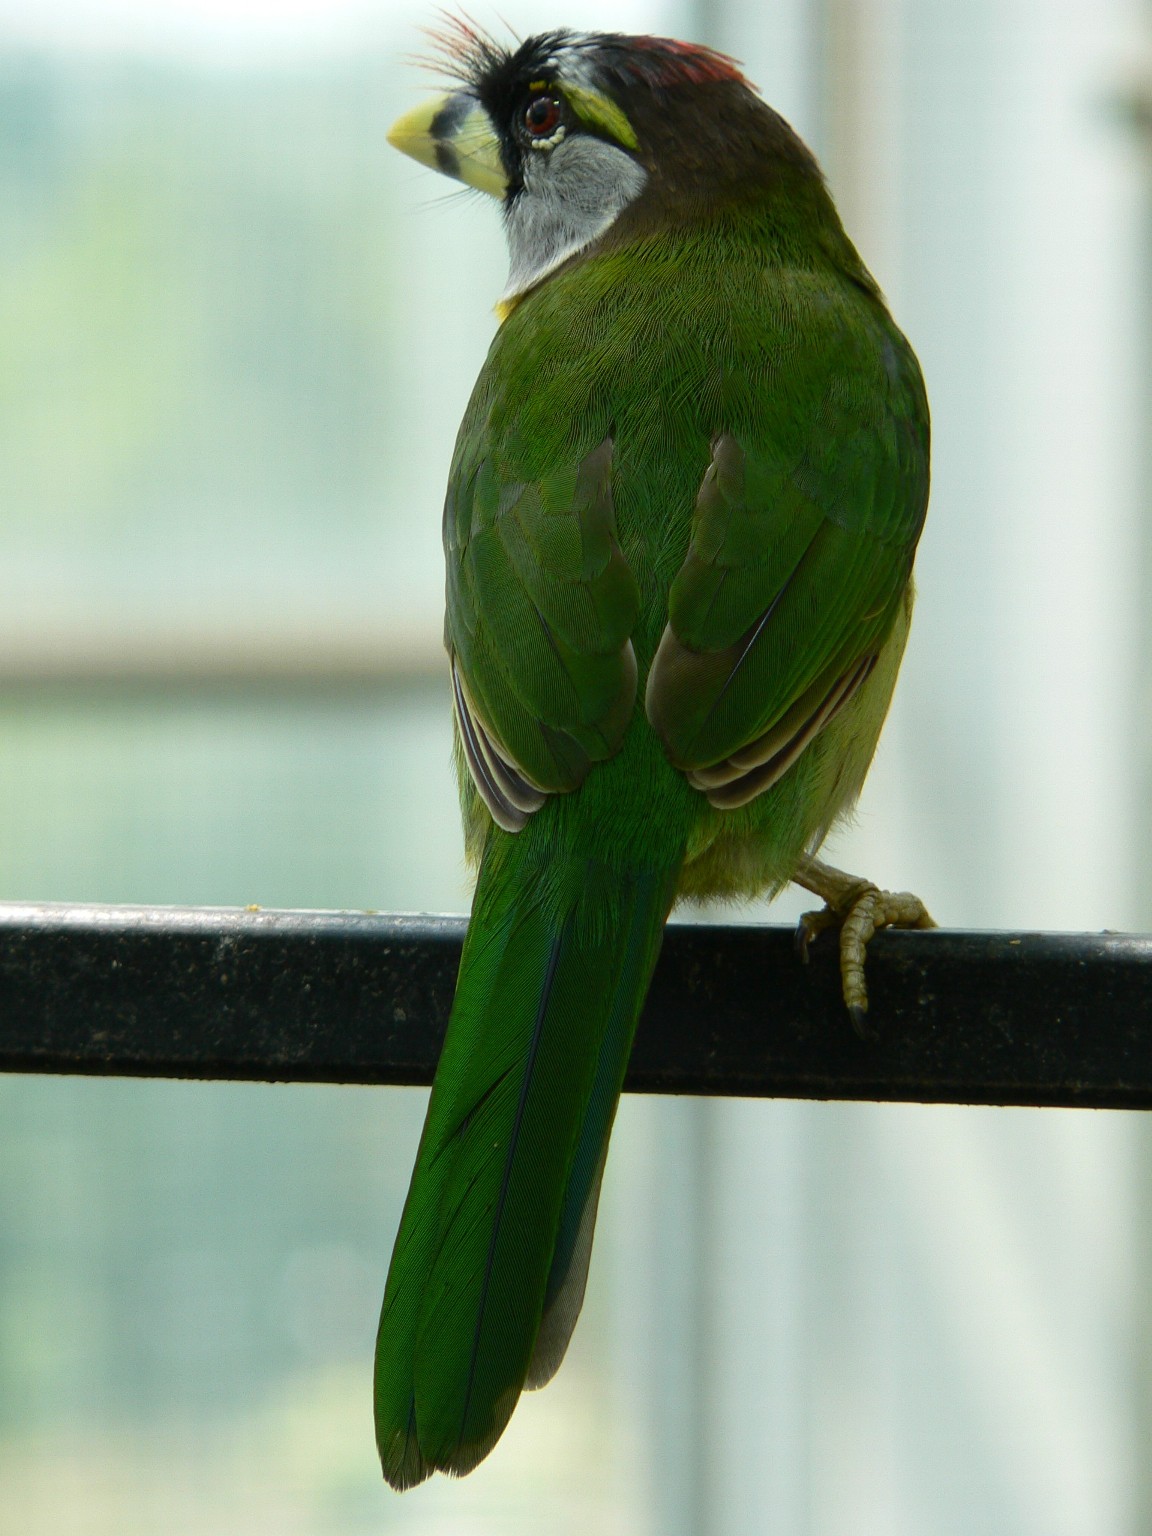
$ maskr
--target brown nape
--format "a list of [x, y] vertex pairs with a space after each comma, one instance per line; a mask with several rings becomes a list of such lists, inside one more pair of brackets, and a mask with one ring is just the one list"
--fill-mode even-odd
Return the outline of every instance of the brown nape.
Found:
[[635, 83], [622, 102], [639, 141], [638, 159], [650, 176], [645, 190], [618, 220], [617, 234], [631, 237], [654, 225], [663, 225], [743, 203], [769, 201], [784, 193], [791, 212], [821, 224], [830, 219], [838, 228], [839, 222], [815, 158], [783, 118], [759, 98], [742, 80], [726, 78], [664, 88]]
[[661, 88], [636, 83], [619, 98], [639, 141], [638, 159], [650, 176], [647, 184], [600, 238], [573, 259], [586, 260], [675, 226], [696, 225], [741, 209], [757, 211], [783, 238], [783, 247], [828, 262], [871, 297], [881, 300], [880, 291], [845, 231], [815, 157], [790, 126], [741, 79], [722, 78], [695, 84]]

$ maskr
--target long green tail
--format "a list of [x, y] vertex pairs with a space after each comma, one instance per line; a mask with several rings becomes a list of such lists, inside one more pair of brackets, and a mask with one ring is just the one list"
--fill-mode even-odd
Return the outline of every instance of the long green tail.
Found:
[[449, 1026], [389, 1273], [378, 1334], [375, 1383], [377, 1439], [385, 1478], [398, 1489], [413, 1486], [437, 1470], [460, 1475], [477, 1466], [500, 1437], [522, 1389], [546, 1382], [562, 1360], [582, 1301], [604, 1157], [631, 1043], [674, 893], [677, 869], [625, 867], [540, 848], [531, 826], [517, 837], [494, 832], [483, 861]]

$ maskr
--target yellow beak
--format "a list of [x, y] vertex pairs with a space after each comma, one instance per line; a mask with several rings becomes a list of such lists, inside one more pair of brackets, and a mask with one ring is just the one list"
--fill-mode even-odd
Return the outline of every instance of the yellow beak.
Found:
[[487, 114], [473, 96], [459, 92], [427, 102], [407, 113], [395, 122], [387, 136], [391, 145], [420, 163], [457, 179], [476, 189], [502, 199], [507, 191], [507, 177], [500, 155], [499, 143]]

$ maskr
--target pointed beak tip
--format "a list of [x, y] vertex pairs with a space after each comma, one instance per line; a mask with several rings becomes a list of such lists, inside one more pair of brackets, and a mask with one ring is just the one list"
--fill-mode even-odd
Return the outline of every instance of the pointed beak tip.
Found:
[[393, 149], [422, 164], [435, 168], [434, 151], [434, 142], [429, 135], [419, 135], [401, 129], [400, 125], [394, 125], [386, 134], [386, 142]]
[[431, 128], [440, 107], [441, 102], [424, 102], [396, 119], [386, 133], [386, 140], [392, 147], [412, 157], [427, 163], [433, 152], [434, 140]]

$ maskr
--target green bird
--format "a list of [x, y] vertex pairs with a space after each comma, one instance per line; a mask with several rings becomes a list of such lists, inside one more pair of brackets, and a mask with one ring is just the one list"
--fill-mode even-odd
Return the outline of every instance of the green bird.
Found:
[[855, 1024], [865, 1027], [864, 944], [880, 924], [930, 925], [921, 903], [827, 868], [813, 854], [860, 791], [889, 704], [910, 623], [913, 557], [928, 501], [929, 415], [919, 365], [842, 226], [813, 155], [721, 53], [656, 37], [551, 31], [507, 50], [461, 22], [440, 39], [456, 89], [400, 119], [389, 139], [413, 158], [499, 199], [511, 259], [498, 329], [459, 430], [443, 515], [457, 765], [467, 848], [480, 870], [453, 1008], [389, 1272], [377, 1342], [376, 1431], [385, 1478], [402, 1490], [438, 1471], [464, 1475], [493, 1449], [523, 1389], [545, 1384], [562, 1361], [581, 1306], [609, 1137], [633, 1036], [671, 908], [678, 898], [752, 897], [797, 881], [827, 902], [804, 932], [840, 922], [844, 994]]

